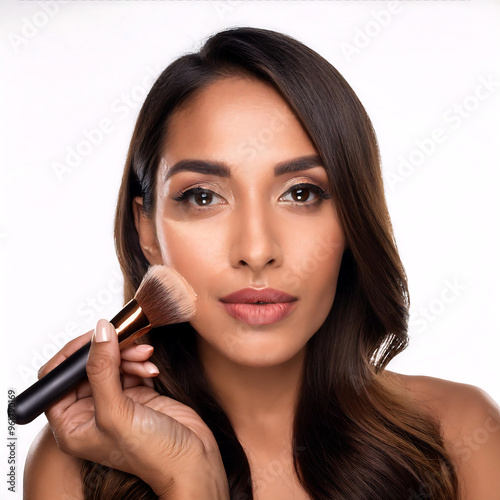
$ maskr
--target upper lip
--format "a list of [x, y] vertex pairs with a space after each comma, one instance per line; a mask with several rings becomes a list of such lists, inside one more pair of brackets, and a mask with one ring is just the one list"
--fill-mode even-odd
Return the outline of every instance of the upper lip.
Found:
[[250, 303], [263, 302], [278, 303], [291, 302], [297, 300], [297, 298], [282, 291], [270, 288], [258, 289], [247, 287], [221, 298], [220, 301], [227, 303]]

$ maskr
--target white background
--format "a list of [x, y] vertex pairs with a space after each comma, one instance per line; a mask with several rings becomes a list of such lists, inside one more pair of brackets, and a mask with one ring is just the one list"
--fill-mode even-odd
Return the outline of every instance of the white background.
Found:
[[[2, 208], [0, 222], [3, 400], [9, 387], [19, 393], [36, 381], [36, 370], [69, 340], [92, 328], [100, 317], [110, 318], [121, 308], [121, 284], [112, 239], [114, 208], [130, 137], [140, 105], [157, 75], [176, 57], [198, 49], [206, 37], [225, 27], [254, 26], [285, 32], [311, 47], [337, 67], [358, 94], [373, 122], [380, 142], [387, 199], [401, 256], [408, 274], [412, 307], [411, 341], [407, 350], [389, 364], [389, 369], [402, 373], [428, 375], [480, 386], [500, 402], [498, 358], [499, 340], [499, 223], [498, 171], [500, 115], [500, 5], [494, 1], [340, 1], [240, 2], [230, 1], [138, 2], [134, 1], [44, 2], [3, 0], [0, 5], [1, 103], [0, 127]], [[21, 498], [23, 468], [28, 447], [46, 421], [44, 414], [27, 426], [17, 426], [17, 494], [5, 494], [7, 486], [2, 482], [1, 498]], [[102, 125], [103, 120], [109, 125], [101, 140], [71, 171], [57, 175], [53, 164], [66, 162], [68, 151], [85, 141], [85, 133]], [[7, 420], [4, 414], [4, 432], [7, 436]]]

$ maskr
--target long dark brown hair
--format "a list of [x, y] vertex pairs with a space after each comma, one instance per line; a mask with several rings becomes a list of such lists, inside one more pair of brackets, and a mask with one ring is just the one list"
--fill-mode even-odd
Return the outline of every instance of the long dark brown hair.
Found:
[[[141, 109], [130, 144], [118, 200], [115, 223], [115, 244], [124, 279], [124, 303], [132, 298], [149, 264], [140, 248], [132, 207], [133, 197], [142, 196], [145, 215], [151, 216], [154, 210], [156, 174], [168, 132], [168, 124], [173, 112], [188, 104], [196, 92], [219, 79], [230, 76], [250, 77], [268, 83], [283, 97], [300, 122], [323, 161], [329, 177], [331, 191], [346, 240], [334, 302], [325, 322], [308, 342], [303, 375], [293, 429], [292, 453], [295, 471], [304, 489], [313, 499], [389, 500], [430, 498], [444, 500], [458, 499], [458, 483], [456, 472], [444, 445], [439, 422], [422, 411], [398, 385], [382, 375], [388, 362], [406, 347], [409, 300], [406, 276], [397, 251], [384, 194], [377, 141], [369, 117], [351, 87], [325, 58], [290, 36], [266, 29], [242, 27], [224, 30], [208, 38], [199, 52], [183, 55], [168, 66], [155, 82]], [[156, 347], [151, 359], [162, 372], [154, 380], [156, 391], [192, 407], [211, 429], [219, 445], [229, 485], [232, 500], [253, 499], [252, 482], [248, 459], [226, 414], [208, 382], [197, 355], [196, 332], [188, 322], [153, 330], [141, 340]], [[86, 499], [157, 499], [150, 487], [137, 477], [84, 460], [81, 471]]]

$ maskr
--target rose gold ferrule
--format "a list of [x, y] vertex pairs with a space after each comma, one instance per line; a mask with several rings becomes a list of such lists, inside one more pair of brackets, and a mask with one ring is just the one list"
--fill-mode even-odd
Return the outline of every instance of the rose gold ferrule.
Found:
[[139, 304], [135, 299], [131, 299], [110, 322], [115, 326], [121, 350], [122, 349], [133, 343], [134, 340], [146, 333], [152, 328], [151, 324]]

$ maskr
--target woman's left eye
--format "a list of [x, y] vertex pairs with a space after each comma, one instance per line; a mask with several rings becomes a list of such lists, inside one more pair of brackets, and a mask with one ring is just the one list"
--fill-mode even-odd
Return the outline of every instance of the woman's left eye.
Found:
[[[301, 183], [294, 186], [287, 191], [284, 196], [291, 194], [293, 199], [291, 201], [294, 203], [302, 205], [315, 205], [323, 201], [319, 198], [326, 199], [332, 198], [325, 190], [314, 184], [307, 183]], [[303, 203], [309, 201], [311, 194], [312, 193], [317, 196], [312, 203]]]

